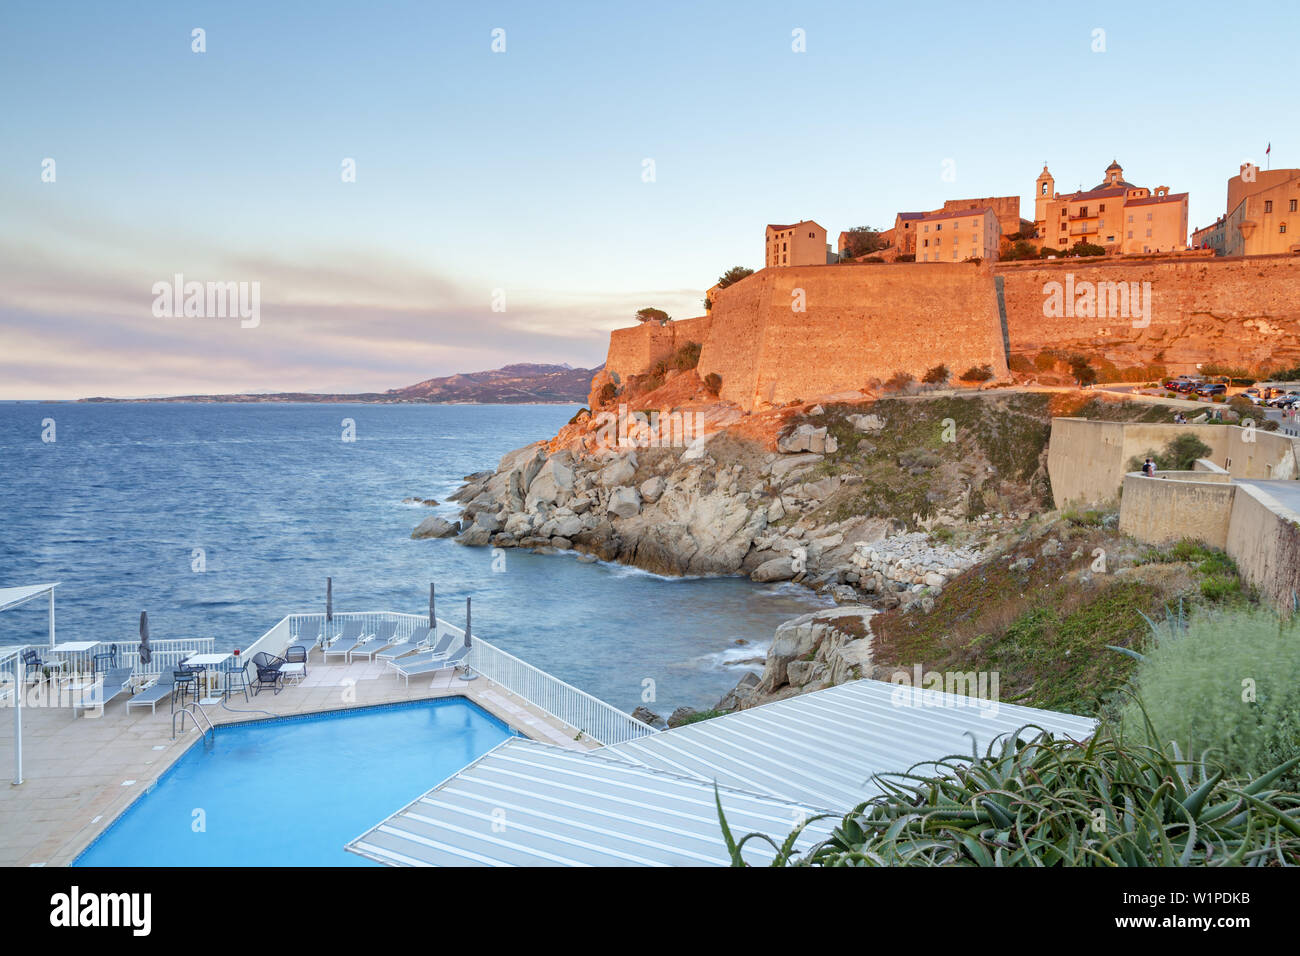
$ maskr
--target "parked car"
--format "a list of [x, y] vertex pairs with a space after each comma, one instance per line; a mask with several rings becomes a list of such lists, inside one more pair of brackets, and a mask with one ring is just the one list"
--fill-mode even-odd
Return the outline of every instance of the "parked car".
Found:
[[1227, 386], [1221, 383], [1208, 383], [1198, 386], [1195, 390], [1196, 394], [1209, 397], [1226, 394]]

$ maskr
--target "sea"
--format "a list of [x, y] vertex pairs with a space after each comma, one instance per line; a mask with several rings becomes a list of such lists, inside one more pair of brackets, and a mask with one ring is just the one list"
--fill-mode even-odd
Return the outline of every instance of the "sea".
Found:
[[[410, 532], [427, 514], [458, 515], [447, 499], [471, 472], [493, 469], [504, 452], [554, 434], [579, 408], [556, 405], [418, 405], [135, 403], [32, 403], [0, 403], [0, 587], [55, 582], [57, 639], [137, 642], [140, 611], [148, 611], [152, 638], [213, 637], [219, 650], [246, 647], [288, 613], [323, 611], [327, 577], [333, 580], [334, 611], [427, 611], [429, 583], [435, 584], [439, 617], [462, 625], [471, 598], [474, 633], [625, 711], [643, 704], [664, 715], [679, 706], [710, 708], [749, 670], [757, 670], [778, 623], [827, 604], [796, 584], [758, 585], [740, 577], [667, 578], [617, 564], [580, 562], [575, 555], [465, 547], [450, 540], [411, 540]], [[0, 613], [0, 645], [47, 642], [47, 604], [41, 600]], [[437, 507], [407, 502], [411, 498], [436, 498]]]

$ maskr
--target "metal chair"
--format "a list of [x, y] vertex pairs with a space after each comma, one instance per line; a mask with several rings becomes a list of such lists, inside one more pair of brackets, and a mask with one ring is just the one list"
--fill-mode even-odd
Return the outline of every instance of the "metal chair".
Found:
[[248, 691], [251, 687], [247, 672], [248, 662], [244, 660], [243, 664], [236, 664], [237, 658], [232, 658], [224, 672], [224, 695], [228, 700], [235, 692], [243, 692], [247, 703], [249, 699]]
[[285, 663], [293, 664], [298, 663], [303, 664], [303, 675], [305, 676], [307, 672], [306, 666], [308, 659], [309, 649], [301, 645], [292, 645], [285, 652]]
[[176, 701], [180, 700], [183, 707], [185, 694], [189, 693], [192, 699], [197, 700], [199, 691], [199, 671], [183, 664], [174, 669], [173, 680], [173, 685], [171, 697], [171, 708], [174, 713]]
[[255, 696], [259, 693], [262, 687], [269, 685], [274, 689], [274, 693], [278, 694], [282, 688], [284, 676], [279, 667], [285, 663], [284, 659], [264, 652], [260, 652], [254, 656], [252, 661], [256, 669], [257, 678], [253, 686]]

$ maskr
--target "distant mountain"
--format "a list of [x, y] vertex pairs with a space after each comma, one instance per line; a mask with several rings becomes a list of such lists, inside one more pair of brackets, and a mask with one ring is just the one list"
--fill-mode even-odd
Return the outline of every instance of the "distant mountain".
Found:
[[567, 364], [562, 365], [521, 363], [490, 370], [429, 379], [409, 386], [380, 393], [306, 393], [264, 392], [222, 395], [193, 395], [146, 399], [86, 398], [86, 402], [145, 401], [267, 403], [277, 402], [523, 404], [530, 403], [585, 404], [593, 377], [603, 366], [592, 369], [573, 368]]

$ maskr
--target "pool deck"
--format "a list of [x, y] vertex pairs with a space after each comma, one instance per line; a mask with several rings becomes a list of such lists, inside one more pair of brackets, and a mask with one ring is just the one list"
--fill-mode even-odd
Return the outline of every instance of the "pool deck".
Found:
[[[23, 707], [22, 719], [24, 784], [12, 785], [13, 716], [8, 707], [0, 708], [0, 753], [4, 754], [6, 782], [0, 790], [0, 866], [67, 865], [199, 738], [191, 719], [175, 741], [171, 740], [172, 714], [165, 698], [154, 713], [139, 707], [128, 713], [125, 695], [109, 703], [103, 717], [74, 717], [68, 708]], [[383, 663], [322, 664], [315, 655], [302, 682], [288, 685], [278, 694], [265, 690], [245, 702], [241, 693], [227, 705], [202, 705], [214, 726], [271, 717], [352, 709], [380, 704], [458, 696], [465, 697], [528, 737], [546, 743], [583, 750], [600, 746], [568, 725], [482, 677], [467, 682], [448, 672], [428, 681], [412, 679], [409, 684], [388, 674]]]

